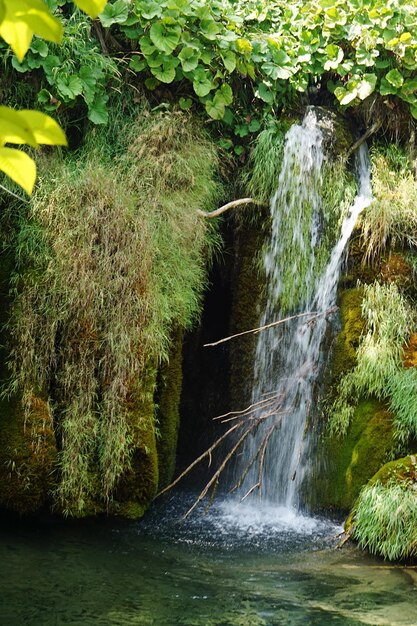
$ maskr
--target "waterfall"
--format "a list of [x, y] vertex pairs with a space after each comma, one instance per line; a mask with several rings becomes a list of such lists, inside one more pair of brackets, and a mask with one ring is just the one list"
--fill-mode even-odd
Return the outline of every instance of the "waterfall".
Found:
[[286, 136], [282, 166], [277, 190], [271, 202], [272, 235], [264, 255], [264, 265], [267, 278], [267, 303], [260, 322], [260, 327], [286, 317], [293, 317], [287, 322], [259, 333], [256, 350], [252, 404], [258, 406], [251, 419], [263, 418], [255, 434], [248, 440], [240, 458], [238, 471], [245, 478], [239, 488], [239, 496], [252, 498], [261, 493], [263, 499], [287, 508], [300, 508], [299, 489], [308, 468], [308, 446], [307, 421], [316, 400], [316, 386], [322, 360], [321, 350], [328, 323], [328, 313], [335, 309], [337, 287], [345, 249], [359, 214], [372, 200], [369, 161], [364, 143], [357, 154], [358, 194], [342, 223], [339, 239], [324, 261], [320, 257], [323, 213], [321, 194], [324, 156], [323, 147], [323, 136], [314, 111], [309, 109], [301, 125], [293, 125]]

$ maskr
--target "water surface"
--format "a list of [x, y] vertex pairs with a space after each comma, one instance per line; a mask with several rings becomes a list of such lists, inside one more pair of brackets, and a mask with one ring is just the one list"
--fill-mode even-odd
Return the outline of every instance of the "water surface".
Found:
[[142, 523], [105, 522], [78, 525], [48, 524], [3, 526], [1, 534], [0, 624], [11, 626], [103, 625], [213, 626], [336, 625], [353, 626], [363, 624], [401, 626], [417, 625], [417, 574], [415, 568], [396, 567], [363, 555], [353, 548], [334, 549], [340, 527], [328, 521], [297, 516], [294, 512], [266, 507], [237, 508], [234, 504], [217, 503], [206, 516], [198, 514], [183, 524], [174, 523], [187, 506], [183, 496], [177, 496], [174, 500], [154, 508]]

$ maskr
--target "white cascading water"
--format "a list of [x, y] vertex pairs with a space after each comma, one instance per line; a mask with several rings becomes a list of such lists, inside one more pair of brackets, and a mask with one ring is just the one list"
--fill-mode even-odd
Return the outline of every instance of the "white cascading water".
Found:
[[[322, 358], [321, 349], [328, 322], [326, 313], [334, 309], [344, 250], [360, 213], [372, 200], [369, 162], [365, 145], [361, 146], [357, 155], [359, 191], [342, 224], [340, 238], [329, 255], [328, 263], [318, 279], [315, 266], [318, 261], [316, 253], [320, 239], [322, 166], [324, 158], [322, 133], [313, 110], [309, 110], [301, 125], [293, 125], [286, 136], [282, 167], [277, 191], [271, 202], [272, 236], [264, 257], [264, 262], [268, 281], [266, 308], [260, 322], [260, 327], [290, 315], [301, 315], [281, 325], [259, 333], [255, 361], [255, 382], [252, 398], [254, 404], [269, 398], [277, 399], [271, 415], [264, 420], [247, 443], [240, 458], [238, 471], [246, 476], [239, 490], [239, 496], [251, 499], [261, 494], [263, 500], [293, 511], [300, 508], [299, 489], [308, 467], [308, 436], [306, 432], [307, 421], [315, 398], [314, 392]], [[283, 297], [299, 299], [295, 313], [282, 313], [278, 304]], [[310, 224], [308, 233], [301, 214], [309, 210]], [[258, 409], [257, 418], [270, 409]], [[247, 469], [258, 452], [257, 462]], [[288, 266], [292, 274], [292, 280], [288, 281]], [[281, 278], [286, 275], [285, 287]]]

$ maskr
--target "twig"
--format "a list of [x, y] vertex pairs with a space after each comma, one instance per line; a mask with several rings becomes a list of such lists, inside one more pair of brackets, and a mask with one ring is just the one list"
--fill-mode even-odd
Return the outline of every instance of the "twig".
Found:
[[360, 145], [370, 136], [379, 130], [381, 126], [382, 122], [378, 119], [372, 126], [368, 128], [365, 132], [348, 150], [346, 154], [346, 158], [349, 158], [350, 155], [355, 152]]
[[235, 200], [228, 203], [224, 205], [217, 209], [210, 212], [206, 212], [199, 209], [197, 209], [197, 213], [202, 216], [208, 218], [213, 218], [218, 216], [230, 209], [240, 205], [252, 203], [253, 204], [259, 204], [259, 202], [252, 198], [242, 198], [244, 199]]
[[241, 332], [221, 339], [215, 342], [211, 343], [204, 344], [203, 348], [204, 347], [213, 347], [231, 340], [233, 339], [247, 334], [254, 333], [254, 334], [292, 320], [295, 319], [306, 316], [312, 316], [308, 323], [312, 322], [313, 320], [323, 315], [327, 315], [336, 311], [338, 307], [334, 306], [320, 313], [314, 312], [306, 312], [297, 314], [271, 323], [266, 325]]
[[210, 448], [203, 453], [182, 472], [175, 480], [162, 490], [158, 493], [156, 497], [158, 497], [165, 493], [171, 489], [197, 465], [208, 456], [209, 458], [213, 450], [230, 434], [239, 427], [243, 426], [242, 422], [234, 425], [229, 429], [219, 438], [214, 442]]

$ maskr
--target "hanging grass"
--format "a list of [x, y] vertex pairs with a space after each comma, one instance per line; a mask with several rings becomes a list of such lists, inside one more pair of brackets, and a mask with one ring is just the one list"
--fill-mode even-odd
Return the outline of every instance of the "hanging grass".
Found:
[[372, 183], [375, 200], [366, 210], [363, 215], [361, 224], [363, 245], [365, 250], [364, 261], [373, 261], [384, 253], [388, 245], [392, 248], [399, 247], [405, 248], [417, 246], [417, 187], [415, 179], [415, 173], [412, 169], [409, 159], [401, 149], [395, 145], [383, 146], [377, 146], [371, 151], [372, 171]]
[[409, 437], [417, 435], [417, 371], [413, 368], [407, 369], [403, 367], [402, 358], [405, 344], [415, 323], [415, 314], [406, 300], [394, 283], [386, 285], [376, 283], [363, 286], [364, 294], [362, 305], [362, 313], [367, 329], [363, 335], [357, 351], [357, 362], [355, 367], [342, 377], [338, 387], [337, 398], [332, 408], [329, 426], [333, 435], [346, 435], [358, 399], [362, 396], [371, 396], [381, 400], [389, 399], [389, 408], [395, 415], [394, 421], [395, 433], [399, 443], [405, 443]]
[[120, 128], [120, 116], [115, 120], [120, 132], [116, 154], [105, 138], [114, 136], [114, 128], [94, 132], [77, 158], [45, 160], [41, 169], [38, 189], [27, 213], [22, 209], [16, 245], [18, 269], [14, 279], [15, 302], [9, 328], [11, 339], [11, 378], [9, 392], [21, 392], [25, 408], [33, 394], [47, 396], [52, 406], [56, 433], [60, 446], [58, 483], [55, 496], [60, 508], [70, 514], [81, 514], [93, 499], [109, 505], [123, 472], [129, 467], [141, 428], [157, 428], [145, 421], [143, 426], [131, 423], [135, 404], [147, 404], [154, 390], [156, 366], [167, 357], [172, 326], [186, 328], [198, 317], [206, 276], [207, 257], [219, 241], [211, 225], [197, 214], [197, 209], [214, 208], [219, 197], [219, 186], [214, 178], [217, 165], [216, 150], [202, 130], [189, 116], [181, 113], [141, 115]]
[[355, 507], [353, 537], [358, 541], [361, 548], [368, 549], [371, 553], [380, 555], [389, 560], [396, 560], [409, 558], [417, 556], [417, 483], [413, 482], [398, 483], [391, 481], [384, 485], [377, 481], [376, 483], [365, 487], [361, 493]]

